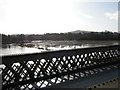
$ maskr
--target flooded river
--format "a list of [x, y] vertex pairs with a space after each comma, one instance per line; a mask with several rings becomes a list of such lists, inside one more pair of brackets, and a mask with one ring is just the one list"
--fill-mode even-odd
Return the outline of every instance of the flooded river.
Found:
[[3, 48], [1, 46], [0, 51], [0, 55], [5, 55], [18, 54], [31, 53], [35, 53], [49, 51], [59, 50], [70, 49], [81, 48], [92, 47], [99, 46], [112, 45], [116, 45], [120, 42], [114, 41], [52, 41], [48, 40], [50, 41], [33, 41], [30, 43], [25, 43], [22, 45], [18, 45], [14, 44], [4, 45]]

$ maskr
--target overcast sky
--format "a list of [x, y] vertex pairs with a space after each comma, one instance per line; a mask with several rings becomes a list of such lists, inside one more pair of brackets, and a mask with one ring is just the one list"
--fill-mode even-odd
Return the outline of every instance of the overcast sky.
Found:
[[116, 31], [117, 33], [118, 29], [118, 0], [114, 0], [116, 2], [110, 2], [111, 1], [114, 1], [112, 0], [108, 0], [110, 1], [109, 2], [101, 1], [102, 2], [96, 2], [93, 0], [91, 2], [85, 1], [87, 2], [81, 2], [81, 0], [0, 0], [0, 33], [9, 34], [34, 34], [53, 33], [67, 32], [77, 30], [97, 31], [103, 31], [107, 30], [115, 32]]

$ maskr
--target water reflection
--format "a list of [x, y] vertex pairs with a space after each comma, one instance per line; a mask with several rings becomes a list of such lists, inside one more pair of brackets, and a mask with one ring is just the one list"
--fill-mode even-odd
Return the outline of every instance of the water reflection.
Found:
[[4, 55], [17, 54], [29, 53], [40, 52], [42, 52], [36, 48], [31, 48], [18, 46], [12, 46], [9, 48], [10, 47], [4, 48], [0, 48], [0, 52], [1, 50], [0, 55]]
[[16, 54], [31, 53], [41, 52], [48, 51], [60, 50], [69, 49], [81, 48], [92, 47], [97, 46], [112, 45], [116, 45], [120, 42], [114, 41], [52, 41], [48, 40], [50, 41], [34, 41], [30, 43], [16, 44], [10, 44], [2, 45], [2, 48], [0, 48], [0, 55], [5, 55]]

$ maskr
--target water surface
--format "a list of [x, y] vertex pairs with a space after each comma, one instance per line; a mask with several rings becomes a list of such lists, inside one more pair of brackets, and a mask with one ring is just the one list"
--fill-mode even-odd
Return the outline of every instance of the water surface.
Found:
[[6, 47], [0, 48], [0, 55], [9, 55], [18, 54], [31, 53], [35, 53], [49, 51], [59, 50], [70, 49], [81, 48], [92, 47], [99, 46], [114, 45], [118, 45], [119, 42], [117, 41], [53, 41], [47, 40], [49, 41], [33, 41], [30, 43], [24, 43], [24, 44], [23, 46], [11, 44], [9, 45], [4, 46]]

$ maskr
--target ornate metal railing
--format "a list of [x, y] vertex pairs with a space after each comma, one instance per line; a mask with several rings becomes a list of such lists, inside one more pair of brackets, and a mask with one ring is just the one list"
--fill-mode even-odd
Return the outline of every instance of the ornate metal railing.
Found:
[[2, 89], [33, 89], [45, 87], [49, 87], [50, 86], [58, 83], [65, 82], [68, 80], [73, 80], [77, 78], [86, 76], [87, 74], [88, 73], [84, 71], [89, 71], [94, 69], [97, 68], [103, 67], [119, 63], [120, 59], [120, 45], [114, 45], [116, 46], [111, 46], [97, 47], [87, 48], [70, 50], [66, 50], [54, 51], [38, 53], [21, 55], [2, 56], [2, 63], [4, 66], [4, 68], [2, 70]]

